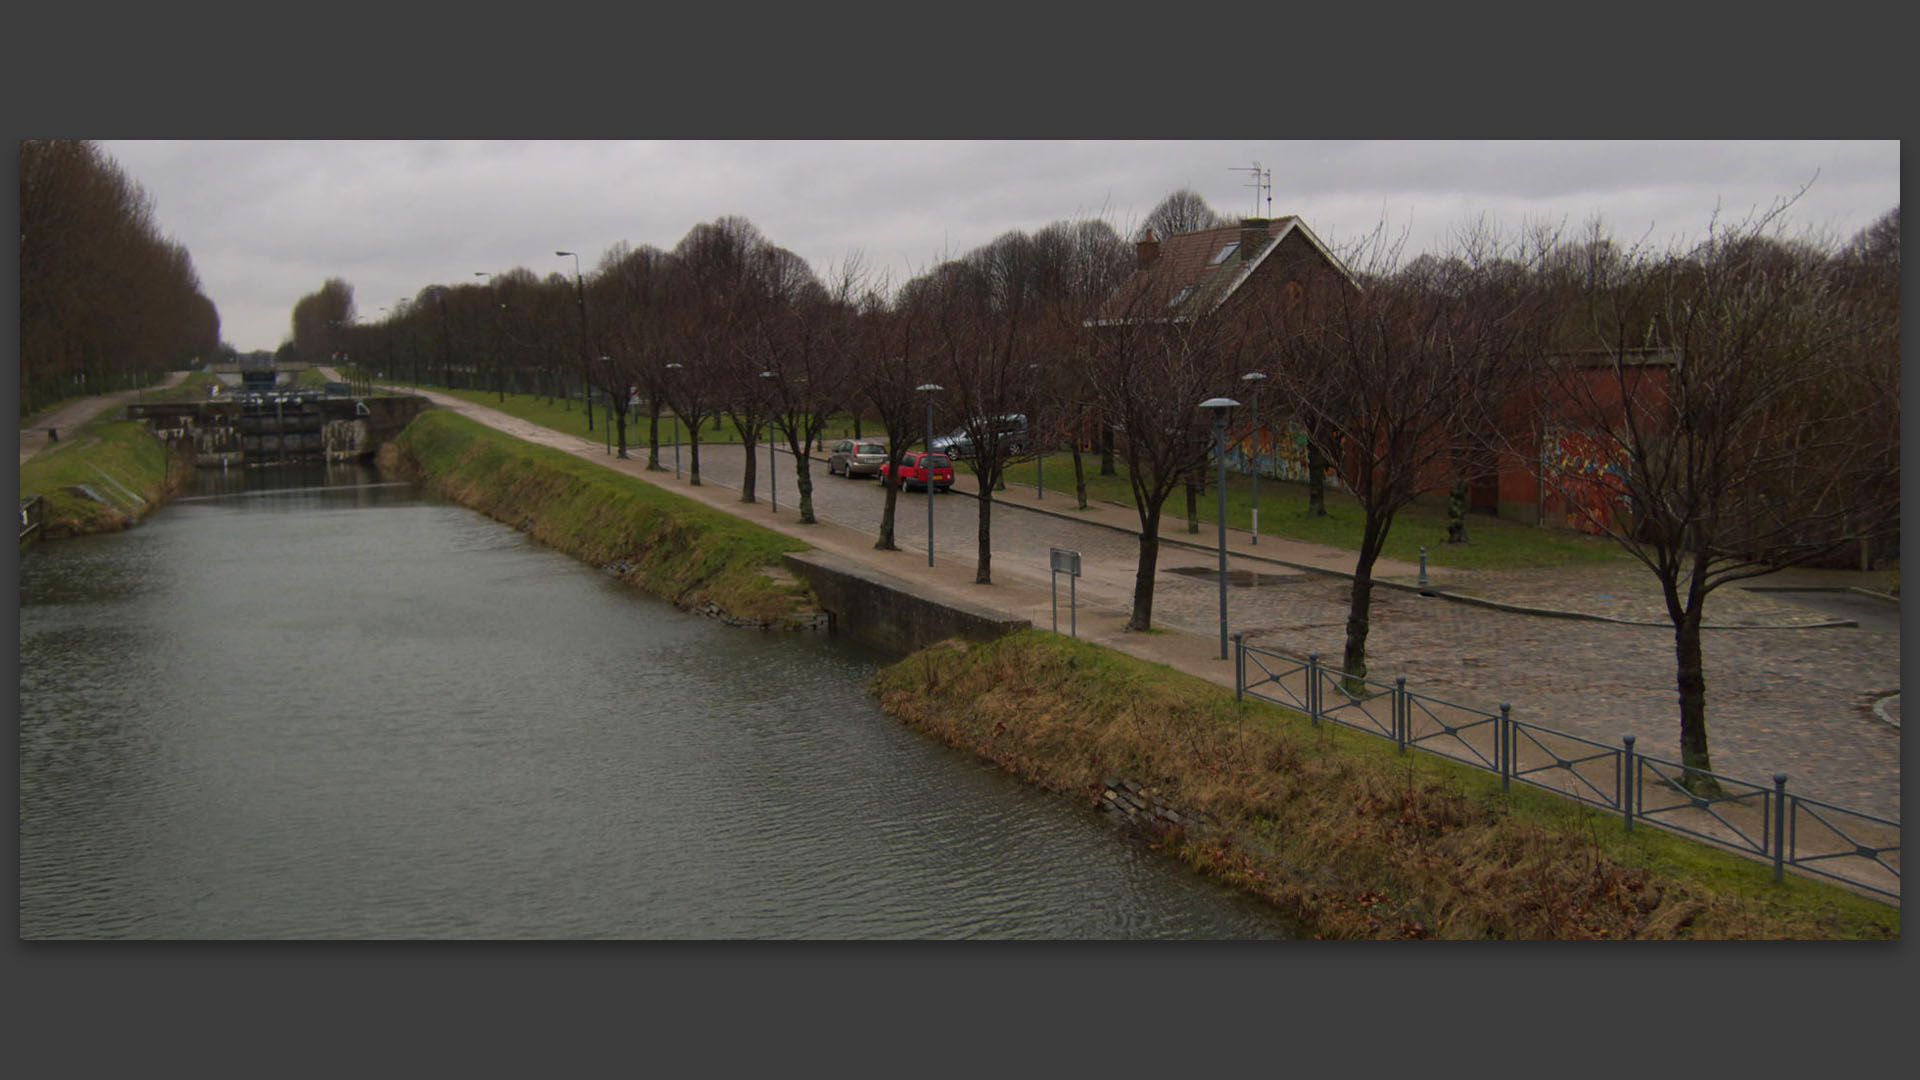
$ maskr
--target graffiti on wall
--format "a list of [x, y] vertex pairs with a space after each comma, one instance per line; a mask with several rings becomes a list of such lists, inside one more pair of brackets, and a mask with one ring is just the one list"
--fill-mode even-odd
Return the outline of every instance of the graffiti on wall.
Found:
[[1618, 446], [1606, 437], [1572, 429], [1550, 429], [1546, 432], [1544, 461], [1549, 484], [1564, 503], [1565, 522], [1571, 529], [1598, 534], [1604, 532], [1598, 522], [1623, 521], [1632, 509]]
[[[1309, 479], [1308, 440], [1304, 428], [1290, 421], [1284, 430], [1262, 429], [1231, 434], [1227, 457], [1227, 468], [1243, 475], [1257, 470], [1261, 477], [1304, 483]], [[1328, 465], [1322, 468], [1323, 477], [1330, 486], [1338, 486], [1332, 466]]]

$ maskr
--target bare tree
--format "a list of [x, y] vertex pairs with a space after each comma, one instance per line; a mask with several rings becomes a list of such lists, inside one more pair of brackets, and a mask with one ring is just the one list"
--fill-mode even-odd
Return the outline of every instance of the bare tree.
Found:
[[1713, 792], [1701, 628], [1709, 595], [1721, 586], [1891, 535], [1898, 523], [1898, 310], [1868, 293], [1846, 288], [1833, 263], [1814, 245], [1778, 236], [1783, 205], [1740, 225], [1715, 224], [1706, 239], [1690, 249], [1590, 261], [1568, 286], [1585, 321], [1582, 347], [1562, 358], [1551, 400], [1554, 420], [1587, 442], [1601, 468], [1578, 479], [1602, 498], [1570, 501], [1574, 511], [1641, 561], [1658, 580], [1674, 633], [1682, 763], [1695, 793]]
[[1328, 450], [1364, 517], [1352, 584], [1343, 665], [1352, 686], [1365, 677], [1374, 569], [1398, 512], [1424, 491], [1445, 487], [1463, 442], [1494, 442], [1492, 418], [1531, 337], [1537, 308], [1528, 289], [1495, 287], [1490, 261], [1464, 258], [1396, 274], [1398, 245], [1378, 245], [1365, 255], [1364, 290], [1335, 289], [1305, 298], [1282, 295], [1269, 303], [1265, 326], [1278, 396]]
[[1213, 210], [1200, 195], [1190, 189], [1183, 188], [1168, 195], [1148, 214], [1142, 225], [1142, 233], [1149, 229], [1161, 239], [1171, 235], [1220, 227], [1232, 223]]
[[1115, 449], [1125, 460], [1140, 525], [1136, 577], [1128, 631], [1151, 630], [1161, 517], [1166, 499], [1209, 461], [1212, 418], [1198, 406], [1202, 401], [1220, 395], [1234, 380], [1245, 340], [1241, 321], [1222, 318], [1174, 319], [1145, 316], [1166, 307], [1164, 294], [1142, 290], [1143, 308], [1136, 317], [1111, 320], [1088, 329], [1092, 366], [1090, 388], [1097, 417], [1104, 428], [1118, 432]]

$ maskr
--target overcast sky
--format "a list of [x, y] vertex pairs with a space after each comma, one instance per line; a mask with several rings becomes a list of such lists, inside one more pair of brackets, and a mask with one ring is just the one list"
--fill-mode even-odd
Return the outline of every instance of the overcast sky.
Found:
[[1408, 255], [1442, 246], [1454, 228], [1482, 213], [1509, 230], [1540, 219], [1576, 227], [1598, 215], [1618, 240], [1667, 243], [1698, 235], [1715, 212], [1739, 219], [1811, 185], [1791, 211], [1790, 223], [1843, 241], [1899, 202], [1899, 142], [1270, 142], [267, 142], [103, 141], [100, 145], [152, 198], [160, 230], [186, 247], [221, 318], [223, 339], [243, 351], [274, 348], [289, 338], [292, 306], [332, 276], [352, 285], [359, 319], [369, 322], [431, 283], [460, 284], [522, 266], [542, 275], [574, 270], [555, 250], [577, 251], [586, 272], [617, 242], [671, 249], [693, 225], [739, 214], [825, 275], [855, 252], [895, 284], [1011, 230], [1098, 215], [1126, 234], [1169, 192], [1191, 187], [1224, 215], [1254, 213], [1253, 163], [1271, 171], [1273, 214], [1298, 214], [1335, 248], [1373, 233], [1384, 219], [1390, 234], [1406, 234]]

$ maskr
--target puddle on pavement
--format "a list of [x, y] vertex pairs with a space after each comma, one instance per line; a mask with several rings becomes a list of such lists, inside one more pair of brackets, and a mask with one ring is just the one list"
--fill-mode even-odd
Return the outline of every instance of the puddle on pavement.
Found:
[[[1262, 573], [1241, 569], [1230, 569], [1227, 573], [1227, 582], [1231, 587], [1254, 588], [1305, 583], [1312, 576], [1304, 573], [1290, 574]], [[1218, 567], [1170, 567], [1167, 572], [1213, 581], [1218, 581]]]

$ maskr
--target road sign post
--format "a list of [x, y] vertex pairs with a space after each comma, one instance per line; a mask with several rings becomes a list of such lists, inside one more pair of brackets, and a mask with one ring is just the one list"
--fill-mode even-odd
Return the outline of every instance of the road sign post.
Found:
[[1081, 574], [1080, 552], [1052, 547], [1050, 551], [1050, 581], [1052, 585], [1053, 629], [1056, 634], [1058, 629], [1057, 578], [1060, 573], [1068, 573], [1070, 588], [1070, 635], [1077, 638], [1077, 579]]

